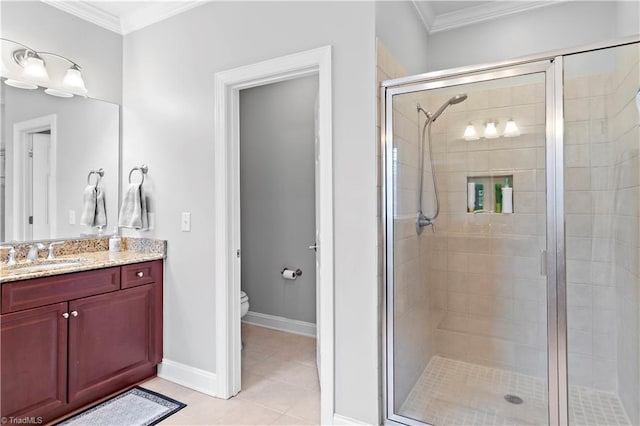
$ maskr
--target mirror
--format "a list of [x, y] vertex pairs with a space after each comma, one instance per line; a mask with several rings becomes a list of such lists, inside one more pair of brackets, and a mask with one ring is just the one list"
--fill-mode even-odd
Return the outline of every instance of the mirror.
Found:
[[91, 171], [104, 170], [99, 185], [104, 195], [106, 215], [105, 234], [116, 226], [119, 202], [119, 137], [120, 129], [118, 105], [94, 99], [81, 97], [59, 98], [45, 94], [41, 89], [31, 90], [19, 89], [0, 83], [1, 111], [0, 158], [0, 241], [19, 241], [73, 238], [98, 234], [99, 228], [80, 224], [84, 205], [84, 192], [89, 184], [95, 185], [99, 175], [95, 172], [89, 177]]

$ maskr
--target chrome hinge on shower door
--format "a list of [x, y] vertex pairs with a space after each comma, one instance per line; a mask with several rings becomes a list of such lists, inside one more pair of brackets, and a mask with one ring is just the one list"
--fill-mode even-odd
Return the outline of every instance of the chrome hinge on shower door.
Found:
[[547, 251], [545, 250], [540, 250], [540, 261], [539, 259], [540, 267], [540, 275], [542, 276], [546, 276], [547, 274]]

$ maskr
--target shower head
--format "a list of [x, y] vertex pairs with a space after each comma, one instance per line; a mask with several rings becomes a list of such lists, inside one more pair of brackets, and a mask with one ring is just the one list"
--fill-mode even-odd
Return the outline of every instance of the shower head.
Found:
[[433, 122], [441, 115], [448, 106], [462, 102], [467, 99], [467, 93], [461, 93], [463, 94], [458, 94], [452, 97], [448, 100], [432, 115], [428, 114], [430, 121]]
[[458, 94], [449, 99], [448, 102], [450, 104], [456, 104], [462, 102], [467, 99], [467, 94], [465, 93], [461, 93], [463, 94]]

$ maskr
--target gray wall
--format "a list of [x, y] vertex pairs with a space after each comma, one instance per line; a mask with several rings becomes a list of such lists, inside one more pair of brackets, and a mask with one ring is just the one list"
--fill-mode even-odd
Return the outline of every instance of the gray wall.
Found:
[[392, 53], [409, 74], [423, 73], [428, 67], [428, 34], [412, 1], [379, 1], [375, 2], [376, 22], [376, 35]]
[[[1, 11], [1, 36], [24, 44], [36, 50], [57, 53], [74, 61], [82, 67], [84, 80], [90, 97], [120, 104], [122, 103], [122, 36], [64, 12], [39, 1], [2, 1], [0, 5]], [[3, 43], [3, 48], [9, 46]]]
[[640, 33], [640, 2], [636, 1], [622, 1], [617, 3], [617, 36], [625, 36], [636, 35]]
[[[315, 103], [318, 87], [317, 75], [244, 90], [240, 91], [240, 166], [242, 277], [242, 289], [249, 295], [250, 311], [312, 323], [316, 321], [315, 252], [307, 248], [315, 241], [315, 166], [314, 151], [315, 129]], [[300, 268], [304, 273], [295, 280], [284, 280], [280, 273], [284, 266], [294, 269]]]
[[[614, 39], [618, 36], [618, 3], [605, 1], [590, 2], [576, 1], [561, 3], [464, 27], [436, 33], [429, 36], [429, 63], [427, 71], [437, 70], [509, 59]], [[632, 22], [625, 27], [633, 27]]]
[[[376, 239], [375, 49], [374, 4], [367, 2], [213, 2], [124, 36], [123, 171], [140, 162], [149, 164], [148, 180], [153, 184], [156, 216], [155, 230], [146, 233], [128, 232], [168, 240], [169, 251], [165, 271], [165, 297], [164, 358], [215, 373], [215, 266], [213, 221], [215, 216], [213, 187], [214, 105], [214, 73], [276, 57], [328, 45], [333, 47], [332, 69], [333, 75], [334, 234], [335, 342], [335, 407], [336, 413], [370, 423], [378, 423], [379, 367], [378, 305]], [[180, 214], [183, 210], [192, 212], [192, 232], [180, 232]]]

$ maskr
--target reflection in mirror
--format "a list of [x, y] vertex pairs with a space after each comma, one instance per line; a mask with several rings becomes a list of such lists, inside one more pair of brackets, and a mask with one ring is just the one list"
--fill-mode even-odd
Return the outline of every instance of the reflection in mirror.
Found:
[[[119, 105], [82, 97], [60, 98], [47, 95], [40, 90], [23, 90], [0, 84], [2, 124], [0, 138], [0, 241], [22, 241], [77, 237], [85, 235], [94, 235], [106, 228], [96, 226], [105, 222], [102, 218], [94, 222], [95, 226], [84, 225], [80, 218], [87, 209], [85, 201], [88, 186], [99, 183], [99, 189], [105, 200], [106, 226], [110, 228], [117, 225], [119, 160]], [[90, 171], [103, 169], [103, 175], [99, 180], [95, 174], [89, 177]]]

